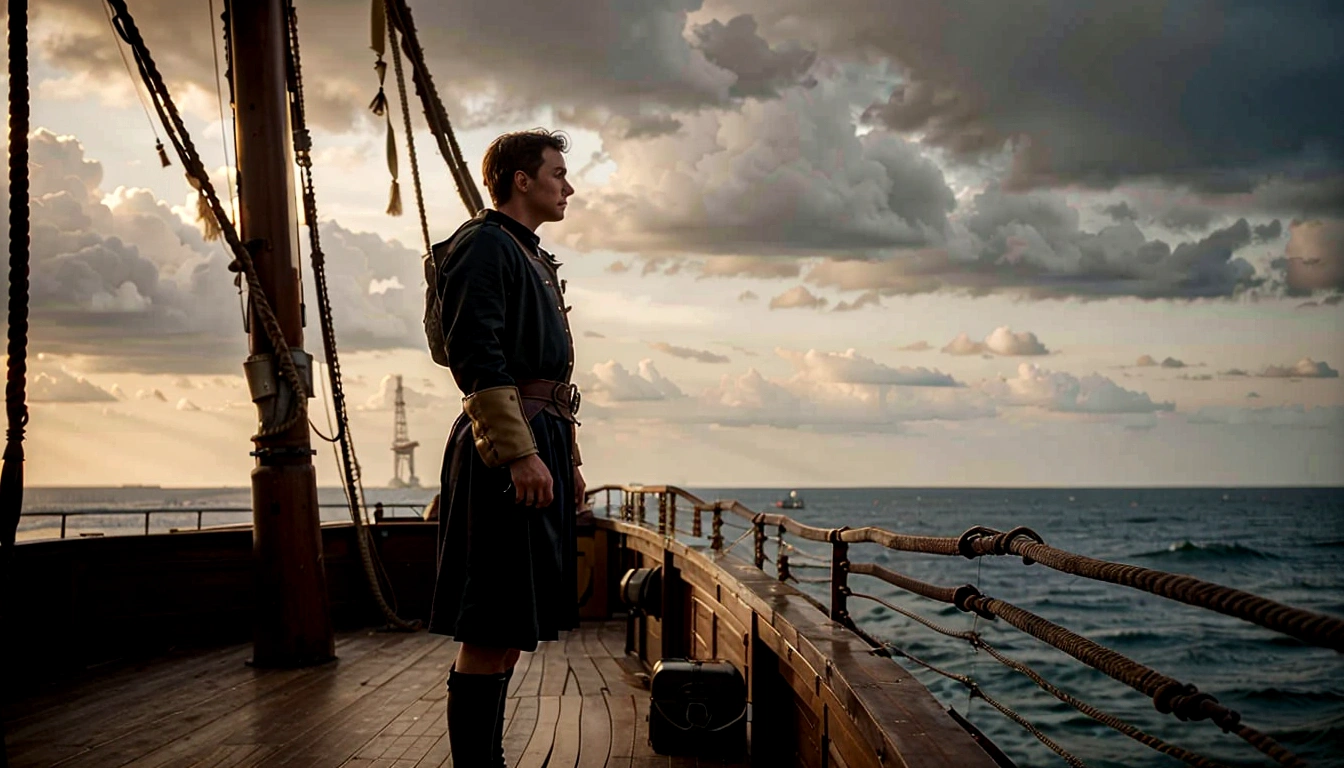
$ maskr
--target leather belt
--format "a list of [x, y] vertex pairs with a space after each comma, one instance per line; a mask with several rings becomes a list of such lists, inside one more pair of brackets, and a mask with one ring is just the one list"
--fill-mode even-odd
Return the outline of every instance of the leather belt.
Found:
[[580, 406], [581, 396], [578, 388], [575, 384], [542, 379], [518, 380], [516, 385], [523, 400], [523, 410], [529, 420], [539, 412], [545, 410], [574, 424], [579, 424], [576, 417]]

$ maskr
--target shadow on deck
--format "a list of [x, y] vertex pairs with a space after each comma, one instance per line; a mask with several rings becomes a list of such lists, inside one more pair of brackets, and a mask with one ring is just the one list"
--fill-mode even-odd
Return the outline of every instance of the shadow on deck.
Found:
[[[218, 768], [245, 766], [288, 766], [386, 768], [440, 768], [452, 765], [444, 713], [445, 681], [458, 645], [442, 636], [420, 632], [409, 634], [362, 631], [339, 634], [336, 662], [309, 669], [262, 671], [245, 666], [252, 646], [242, 645], [126, 666], [14, 704], [5, 715], [10, 762], [14, 766], [190, 766]], [[648, 692], [637, 675], [639, 662], [624, 655], [624, 622], [586, 622], [577, 630], [521, 658], [511, 684], [506, 709], [505, 750], [511, 766], [533, 768], [696, 766], [710, 762], [654, 755], [647, 742]]]

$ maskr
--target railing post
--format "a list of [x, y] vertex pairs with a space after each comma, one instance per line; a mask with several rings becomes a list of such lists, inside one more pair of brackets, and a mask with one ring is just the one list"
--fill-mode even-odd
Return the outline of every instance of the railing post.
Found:
[[756, 567], [763, 570], [765, 559], [765, 553], [764, 549], [766, 540], [765, 525], [758, 514], [757, 517], [753, 522], [754, 534], [754, 562]]
[[636, 494], [637, 499], [636, 503], [637, 521], [642, 526], [646, 523], [647, 515], [646, 495], [642, 491]]
[[374, 508], [374, 519], [375, 523], [381, 523], [384, 518], [384, 508], [382, 502], [376, 502]]
[[676, 533], [676, 504], [677, 498], [675, 494], [670, 492], [667, 495], [667, 529], [666, 536], [675, 539]]
[[661, 536], [667, 536], [667, 518], [668, 514], [667, 501], [667, 493], [658, 493], [658, 531]]
[[782, 524], [778, 527], [777, 540], [778, 544], [777, 557], [777, 577], [779, 581], [786, 582], [790, 577], [788, 556], [786, 549], [786, 543], [784, 539], [785, 528]]
[[718, 552], [722, 551], [724, 542], [722, 534], [722, 513], [720, 504], [715, 502], [712, 512], [712, 527], [711, 550]]
[[146, 510], [145, 515], [145, 524], [144, 529], [145, 535], [149, 535], [150, 531], [150, 512]]
[[203, 526], [203, 511], [198, 509], [197, 514], [197, 531], [201, 530]]
[[606, 501], [606, 514], [607, 518], [611, 518], [612, 508], [612, 489], [608, 487], [605, 491]]
[[702, 511], [699, 505], [695, 505], [693, 508], [692, 528], [691, 535], [696, 538], [700, 538], [703, 536], [702, 523]]
[[847, 607], [847, 598], [849, 594], [849, 589], [847, 585], [847, 576], [850, 564], [848, 558], [848, 543], [840, 540], [840, 530], [831, 531], [832, 553], [831, 576], [831, 599], [830, 618], [834, 621], [847, 625], [850, 623]]
[[67, 521], [68, 513], [61, 513], [61, 530], [60, 539], [66, 539]]

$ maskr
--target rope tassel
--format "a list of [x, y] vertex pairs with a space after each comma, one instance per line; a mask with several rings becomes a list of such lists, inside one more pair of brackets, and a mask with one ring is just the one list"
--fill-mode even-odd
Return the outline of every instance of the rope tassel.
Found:
[[203, 230], [204, 241], [211, 242], [219, 240], [223, 233], [220, 223], [216, 217], [210, 202], [203, 190], [201, 182], [189, 173], [186, 178], [197, 193], [197, 219]]
[[399, 183], [397, 179], [393, 179], [391, 183], [390, 198], [386, 213], [391, 216], [401, 216], [403, 212], [400, 188]]
[[169, 167], [171, 163], [162, 140], [156, 140], [156, 147], [162, 167]]

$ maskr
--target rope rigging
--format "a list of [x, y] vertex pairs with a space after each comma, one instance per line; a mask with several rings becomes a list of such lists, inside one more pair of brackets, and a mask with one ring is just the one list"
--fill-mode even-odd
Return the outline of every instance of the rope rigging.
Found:
[[305, 224], [309, 235], [310, 252], [332, 403], [339, 431], [331, 441], [339, 445], [344, 487], [364, 570], [372, 595], [390, 625], [403, 630], [417, 630], [420, 622], [408, 622], [400, 618], [385, 597], [376, 571], [375, 552], [369, 541], [371, 535], [364, 523], [360, 511], [366, 507], [359, 467], [350, 430], [325, 270], [325, 258], [320, 239], [315, 188], [312, 172], [311, 137], [307, 131], [297, 14], [294, 2], [286, 2], [287, 33], [292, 116], [295, 154], [300, 173]]
[[[1211, 695], [1172, 678], [1026, 610], [1005, 601], [986, 596], [969, 584], [958, 587], [939, 587], [867, 562], [849, 565], [849, 573], [873, 576], [896, 587], [938, 602], [952, 604], [964, 612], [971, 612], [990, 620], [1001, 618], [1014, 627], [1149, 697], [1159, 713], [1170, 714], [1183, 721], [1211, 720], [1225, 732], [1234, 733], [1255, 748], [1284, 766], [1305, 765], [1300, 759], [1267, 735], [1241, 723], [1239, 713], [1221, 704]], [[984, 645], [975, 632], [957, 633], [924, 620], [873, 596], [851, 592], [846, 588], [847, 594], [873, 600], [912, 618], [939, 633], [968, 640], [978, 647]]]
[[[402, 47], [410, 59], [416, 91], [420, 97], [427, 122], [453, 177], [460, 197], [469, 214], [474, 215], [485, 207], [464, 159], [445, 109], [426, 65], [424, 52], [420, 44], [410, 9], [404, 0], [373, 0], [373, 22], [376, 36], [379, 23], [388, 24], [402, 35]], [[376, 65], [380, 78], [379, 97], [375, 98], [374, 104], [378, 103], [380, 97], [385, 105], [381, 84], [386, 65], [382, 61], [381, 49], [375, 43], [374, 50], [379, 52], [379, 60]]]
[[[1223, 768], [1221, 764], [1179, 747], [1172, 745], [1133, 726], [1121, 719], [1074, 697], [1053, 685], [1028, 665], [1006, 656], [988, 643], [977, 632], [952, 630], [915, 613], [876, 596], [852, 591], [850, 596], [873, 601], [938, 633], [952, 638], [964, 640], [975, 650], [982, 650], [1005, 666], [1024, 675], [1036, 683], [1039, 687], [1080, 712], [1161, 753], [1170, 755], [1198, 768]], [[901, 651], [901, 655], [911, 658], [907, 653]]]
[[136, 63], [156, 111], [175, 150], [186, 169], [188, 182], [200, 193], [201, 206], [227, 243], [247, 283], [251, 304], [274, 351], [280, 373], [294, 392], [290, 414], [279, 423], [269, 427], [261, 426], [257, 438], [283, 433], [307, 418], [307, 393], [303, 378], [298, 372], [290, 348], [262, 287], [251, 254], [241, 241], [233, 223], [226, 214], [184, 124], [176, 105], [124, 0], [106, 0], [114, 12], [114, 26], [133, 51]]
[[6, 580], [23, 502], [24, 484], [23, 465], [25, 456], [23, 443], [29, 414], [26, 403], [26, 384], [29, 317], [30, 244], [29, 157], [29, 127], [30, 121], [28, 51], [28, 9], [26, 0], [11, 0], [8, 5], [9, 147], [9, 272], [6, 380], [5, 394], [7, 423], [6, 440], [0, 472], [0, 550], [3, 554], [0, 564]]

